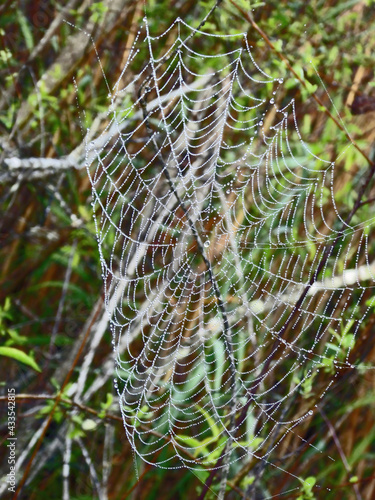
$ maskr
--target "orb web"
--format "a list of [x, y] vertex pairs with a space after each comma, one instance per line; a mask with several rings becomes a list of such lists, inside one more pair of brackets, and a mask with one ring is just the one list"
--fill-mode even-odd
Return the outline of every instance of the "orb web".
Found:
[[374, 285], [374, 268], [367, 254], [370, 221], [345, 220], [336, 199], [335, 162], [312, 153], [299, 132], [294, 101], [286, 103], [277, 97], [284, 80], [270, 76], [257, 65], [245, 34], [225, 36], [209, 34], [191, 27], [179, 18], [163, 34], [151, 37], [146, 18], [130, 51], [127, 65], [109, 92], [108, 124], [101, 134], [87, 144], [87, 168], [93, 188], [93, 206], [108, 312], [110, 316], [117, 367], [116, 385], [127, 436], [135, 452], [145, 461], [164, 468], [193, 467], [213, 468], [248, 457], [271, 462], [271, 454], [290, 433], [298, 435], [297, 426], [315, 414], [317, 398], [308, 399], [294, 411], [295, 402], [323, 371], [325, 382], [319, 386], [321, 398], [341, 370], [354, 367], [349, 358], [361, 324], [370, 307], [362, 307], [366, 291]]

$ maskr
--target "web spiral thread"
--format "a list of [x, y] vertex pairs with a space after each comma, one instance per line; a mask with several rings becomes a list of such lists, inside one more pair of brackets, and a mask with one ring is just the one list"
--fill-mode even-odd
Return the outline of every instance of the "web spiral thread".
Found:
[[[293, 413], [293, 401], [323, 371], [327, 374], [322, 396], [342, 369], [354, 366], [348, 361], [361, 324], [371, 306], [363, 307], [364, 295], [374, 284], [374, 269], [367, 252], [371, 220], [346, 223], [336, 203], [335, 162], [316, 156], [302, 139], [298, 126], [294, 101], [280, 105], [277, 91], [284, 82], [263, 72], [254, 59], [246, 35], [219, 36], [196, 31], [179, 18], [161, 36], [150, 36], [146, 19], [130, 51], [127, 65], [111, 90], [108, 125], [99, 137], [87, 144], [87, 166], [93, 189], [93, 204], [108, 312], [110, 316], [117, 367], [116, 383], [126, 432], [133, 449], [144, 461], [163, 467], [215, 467], [220, 456], [227, 455], [225, 462], [254, 457], [267, 462], [273, 450], [302, 423], [313, 416], [316, 404], [306, 404], [303, 413]], [[135, 78], [127, 76], [145, 50], [149, 58]], [[318, 264], [325, 258], [324, 266], [315, 277]], [[264, 88], [268, 89], [269, 98], [264, 99]]]

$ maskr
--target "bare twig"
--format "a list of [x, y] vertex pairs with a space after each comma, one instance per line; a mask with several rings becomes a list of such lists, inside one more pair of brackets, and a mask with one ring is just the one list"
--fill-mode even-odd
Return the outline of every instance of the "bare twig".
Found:
[[361, 202], [360, 205], [361, 207], [367, 204], [373, 203], [375, 201], [375, 197], [371, 197], [373, 198], [370, 198]]
[[42, 432], [37, 442], [33, 452], [29, 461], [25, 469], [20, 482], [17, 487], [13, 500], [17, 499], [27, 478], [31, 468], [33, 462], [37, 454], [45, 436], [49, 427], [53, 420], [53, 416], [56, 409], [62, 397], [63, 392], [71, 377], [84, 349], [86, 343], [97, 315], [100, 313], [101, 307], [101, 303], [99, 308], [98, 306], [91, 323], [88, 326], [80, 347], [74, 359], [68, 374], [67, 374], [59, 392], [55, 399], [55, 401], [44, 427]]
[[[232, 4], [253, 27], [260, 35], [266, 43], [279, 58], [284, 62], [286, 66], [293, 75], [301, 84], [304, 88], [308, 90], [306, 83], [294, 69], [283, 53], [278, 50], [268, 37], [253, 19], [251, 13], [247, 12], [242, 8], [233, 0], [229, 0]], [[373, 164], [370, 158], [350, 135], [346, 129], [327, 108], [319, 97], [314, 92], [311, 95], [318, 105], [322, 107], [324, 111], [334, 122], [339, 129], [345, 134], [348, 139], [362, 156], [367, 160], [369, 164]]]
[[56, 31], [64, 20], [64, 16], [68, 14], [72, 10], [75, 8], [79, 0], [70, 0], [66, 6], [61, 5], [61, 10], [56, 16], [53, 20], [48, 29], [42, 38], [32, 51], [28, 59], [28, 63], [32, 61], [43, 51], [45, 47], [51, 39]]
[[[123, 424], [123, 420], [122, 417], [106, 412], [99, 412], [92, 408], [68, 398], [59, 396], [60, 392], [56, 395], [40, 394], [39, 395], [33, 394], [22, 393], [14, 395], [17, 401], [42, 401], [51, 400], [55, 401], [54, 410], [55, 411], [57, 406], [61, 404], [77, 408], [96, 417], [101, 420], [118, 422]], [[139, 423], [139, 427], [147, 431], [152, 435], [158, 438], [171, 442], [171, 438], [152, 429], [150, 429], [145, 424]], [[201, 467], [202, 465], [197, 459], [196, 457], [186, 450], [184, 446], [178, 443], [178, 441], [173, 441], [173, 446], [179, 447], [187, 456], [190, 459], [195, 462]], [[245, 498], [242, 491], [234, 484], [230, 481], [227, 482], [228, 486], [240, 494], [242, 498]], [[4, 402], [6, 404], [8, 400], [8, 396], [0, 396], [0, 402]]]
[[[76, 401], [66, 398], [60, 396], [61, 391], [56, 395], [49, 395], [17, 394], [15, 397], [17, 401], [24, 400], [53, 400], [55, 403], [52, 409], [54, 412], [59, 404], [63, 404], [75, 407], [98, 418], [105, 420], [115, 421], [123, 423], [123, 418], [112, 414], [99, 412], [91, 408]], [[140, 427], [147, 430], [151, 434], [156, 437], [164, 439], [170, 442], [172, 441], [169, 437], [149, 428], [143, 424], [139, 424]], [[194, 456], [185, 450], [184, 446], [179, 444], [177, 441], [173, 441], [173, 445], [179, 447], [185, 452], [188, 457], [196, 462], [199, 462]], [[7, 402], [7, 396], [0, 396], [0, 401]]]
[[[320, 414], [321, 414], [329, 429], [331, 435], [334, 441], [339, 453], [344, 466], [347, 472], [351, 474], [351, 468], [348, 462], [343, 449], [342, 448], [341, 444], [334, 427], [328, 418], [321, 406], [318, 407]], [[357, 500], [363, 500], [361, 495], [357, 484], [353, 483], [353, 487]]]
[[[271, 352], [263, 366], [263, 368], [257, 382], [249, 393], [248, 399], [236, 421], [236, 427], [239, 428], [244, 422], [252, 400], [255, 395], [264, 376], [267, 372], [281, 341], [289, 327], [299, 313], [301, 306], [312, 287], [317, 281], [320, 274], [336, 246], [342, 238], [345, 230], [349, 225], [354, 215], [360, 207], [365, 192], [373, 178], [375, 173], [375, 164], [361, 148], [354, 142], [345, 129], [323, 104], [321, 100], [313, 93], [313, 96], [317, 103], [325, 108], [326, 112], [339, 128], [344, 132], [350, 141], [369, 163], [370, 167], [359, 191], [353, 207], [346, 219], [332, 244], [326, 247], [321, 259], [300, 297], [295, 304], [292, 311], [280, 330], [271, 348]], [[284, 55], [279, 52], [265, 34], [253, 20], [252, 16], [239, 7], [233, 0], [229, 1], [242, 13], [244, 17], [258, 32], [270, 47], [285, 63], [288, 68], [299, 81], [306, 87], [305, 83], [294, 70]], [[217, 469], [223, 465], [224, 453], [222, 453], [206, 482], [199, 500], [203, 500], [216, 474]]]
[[77, 240], [74, 240], [71, 250], [68, 262], [67, 270], [66, 270], [64, 282], [61, 297], [59, 303], [55, 321], [52, 332], [50, 341], [49, 354], [51, 355], [55, 346], [54, 347], [55, 340], [58, 330], [60, 326], [62, 316], [67, 292], [69, 284], [72, 271], [72, 266], [73, 260], [77, 247]]
[[77, 437], [76, 440], [80, 447], [87, 466], [88, 467], [92, 484], [97, 493], [99, 500], [104, 500], [102, 489], [99, 479], [89, 453], [83, 441], [80, 437]]
[[[267, 372], [272, 361], [288, 328], [299, 314], [302, 303], [317, 280], [333, 251], [343, 236], [345, 230], [348, 226], [354, 215], [360, 207], [361, 200], [375, 173], [375, 163], [372, 163], [365, 179], [358, 193], [357, 200], [332, 244], [327, 246], [320, 261], [300, 297], [294, 306], [292, 311], [281, 328], [271, 348], [271, 352], [263, 366], [263, 368], [257, 382], [249, 392], [249, 396], [246, 403], [243, 407], [240, 414], [237, 419], [236, 426], [238, 428], [242, 425], [246, 418], [247, 412], [263, 378]], [[218, 467], [222, 465], [224, 454], [222, 453], [210, 475], [203, 490], [199, 500], [203, 500], [207, 494], [208, 488], [212, 483]]]
[[63, 456], [62, 478], [63, 480], [63, 500], [70, 500], [69, 484], [70, 472], [70, 462], [71, 456], [72, 440], [67, 431], [65, 438], [65, 446]]
[[164, 157], [157, 143], [156, 138], [149, 121], [149, 114], [147, 108], [147, 86], [144, 92], [141, 90], [145, 87], [142, 85], [138, 91], [139, 100], [143, 113], [143, 117], [145, 125], [156, 155], [160, 162], [162, 167], [162, 172], [166, 179], [170, 189], [178, 204], [182, 210], [189, 226], [194, 239], [196, 242], [199, 255], [202, 257], [209, 276], [210, 281], [216, 297], [218, 309], [222, 319], [223, 324], [224, 342], [229, 358], [230, 381], [232, 394], [229, 429], [225, 428], [228, 438], [226, 445], [223, 452], [224, 462], [224, 469], [222, 474], [219, 500], [222, 500], [225, 490], [229, 468], [229, 462], [235, 430], [235, 413], [237, 405], [237, 373], [233, 349], [232, 338], [232, 334], [223, 298], [215, 277], [211, 263], [204, 250], [204, 245], [194, 222], [191, 218], [185, 205], [179, 194], [167, 168], [168, 162]]
[[114, 426], [107, 424], [105, 426], [105, 433], [103, 451], [102, 474], [102, 493], [105, 500], [109, 499], [108, 498], [108, 492], [109, 478], [111, 470], [112, 458], [113, 454], [114, 434]]

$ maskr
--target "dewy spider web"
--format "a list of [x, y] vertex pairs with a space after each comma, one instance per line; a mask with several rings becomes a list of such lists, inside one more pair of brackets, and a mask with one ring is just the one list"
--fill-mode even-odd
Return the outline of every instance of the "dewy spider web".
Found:
[[[348, 357], [368, 308], [361, 308], [366, 290], [374, 285], [374, 267], [367, 258], [368, 226], [373, 221], [351, 223], [342, 219], [335, 200], [335, 163], [315, 156], [300, 136], [293, 101], [281, 108], [276, 93], [283, 81], [268, 76], [256, 63], [245, 35], [218, 36], [195, 30], [179, 18], [161, 36], [150, 36], [146, 18], [131, 49], [126, 67], [110, 93], [109, 123], [101, 135], [87, 145], [87, 166], [93, 189], [93, 205], [108, 311], [110, 315], [117, 366], [116, 383], [126, 432], [133, 449], [143, 460], [164, 468], [195, 467], [211, 468], [251, 456], [272, 463], [270, 455], [296, 427], [314, 414], [316, 401], [294, 415], [293, 403], [323, 371], [327, 381], [320, 394], [324, 394], [342, 368], [352, 367]], [[147, 49], [148, 61], [131, 82], [128, 77]], [[291, 128], [298, 139], [291, 144]], [[271, 98], [263, 99], [265, 85]]]

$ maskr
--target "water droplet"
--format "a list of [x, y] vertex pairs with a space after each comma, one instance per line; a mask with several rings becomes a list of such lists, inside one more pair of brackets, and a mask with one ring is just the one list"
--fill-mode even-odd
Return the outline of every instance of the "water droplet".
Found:
[[260, 121], [259, 124], [259, 126], [263, 126], [263, 121]]
[[272, 98], [270, 100], [270, 104], [274, 104], [275, 100], [276, 99]]
[[313, 415], [313, 411], [311, 409], [308, 413], [309, 415]]
[[228, 193], [228, 195], [232, 192], [228, 189], [226, 192], [227, 195]]
[[281, 84], [285, 81], [283, 80], [285, 79], [281, 78], [277, 81]]
[[208, 241], [207, 239], [204, 243], [204, 247], [207, 247], [205, 248], [209, 247], [210, 243], [209, 239]]

